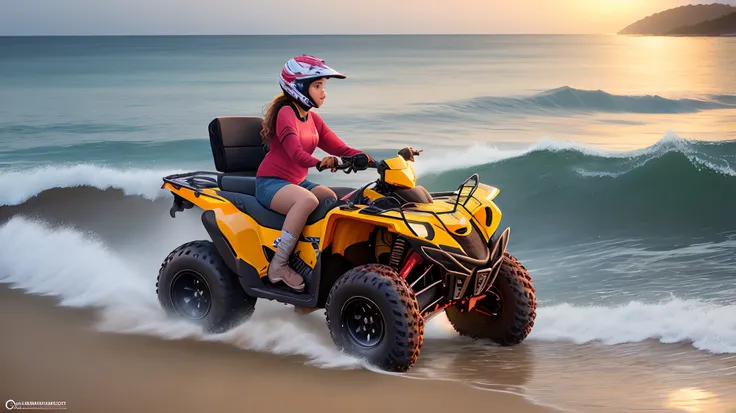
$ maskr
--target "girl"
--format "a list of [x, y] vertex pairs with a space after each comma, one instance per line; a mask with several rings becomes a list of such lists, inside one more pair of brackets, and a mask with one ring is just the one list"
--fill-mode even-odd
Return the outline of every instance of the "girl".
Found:
[[324, 60], [308, 55], [301, 55], [289, 60], [281, 70], [280, 83], [283, 93], [273, 99], [265, 115], [261, 134], [265, 145], [269, 145], [269, 151], [260, 165], [256, 175], [256, 198], [262, 205], [286, 216], [277, 250], [268, 270], [269, 280], [273, 283], [281, 281], [296, 291], [302, 291], [304, 287], [303, 278], [288, 265], [288, 259], [296, 244], [308, 217], [325, 198], [336, 198], [336, 194], [328, 188], [306, 180], [308, 168], [322, 166], [336, 172], [337, 158], [333, 156], [318, 159], [311, 155], [317, 147], [332, 155], [341, 156], [353, 156], [362, 152], [348, 146], [333, 133], [317, 114], [309, 110], [321, 107], [326, 99], [325, 84], [328, 78], [347, 78], [325, 64]]

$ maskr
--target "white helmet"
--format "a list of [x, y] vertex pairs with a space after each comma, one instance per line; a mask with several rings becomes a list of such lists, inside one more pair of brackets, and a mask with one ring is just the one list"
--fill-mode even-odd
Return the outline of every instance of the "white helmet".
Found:
[[308, 55], [302, 55], [293, 58], [286, 62], [280, 74], [280, 84], [285, 93], [286, 93], [296, 100], [305, 111], [317, 106], [310, 96], [308, 91], [311, 83], [318, 79], [325, 78], [335, 78], [344, 79], [347, 77], [326, 65], [324, 60]]

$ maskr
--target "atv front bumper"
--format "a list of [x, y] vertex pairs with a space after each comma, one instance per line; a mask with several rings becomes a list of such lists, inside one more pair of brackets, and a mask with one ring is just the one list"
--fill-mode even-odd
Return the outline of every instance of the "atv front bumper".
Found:
[[452, 302], [472, 297], [481, 296], [492, 286], [499, 272], [502, 260], [508, 244], [511, 229], [507, 228], [497, 237], [492, 239], [488, 242], [485, 256], [478, 258], [470, 257], [458, 251], [451, 251], [445, 248], [439, 248], [427, 245], [418, 245], [418, 249], [424, 257], [445, 270], [446, 276], [446, 281], [445, 299]]
[[491, 238], [489, 243], [490, 257], [486, 266], [476, 269], [474, 276], [472, 276], [466, 282], [465, 291], [472, 280], [473, 286], [473, 296], [479, 296], [485, 293], [493, 284], [498, 275], [507, 247], [510, 235], [510, 228], [506, 228], [499, 237], [495, 239]]
[[507, 247], [510, 234], [510, 228], [506, 228], [497, 238], [491, 238], [488, 244], [488, 248], [490, 252], [487, 261], [478, 266], [469, 274], [464, 274], [448, 271], [448, 285], [453, 287], [448, 292], [448, 300], [455, 301], [484, 295], [488, 289], [492, 286], [500, 270], [501, 264], [505, 252]]

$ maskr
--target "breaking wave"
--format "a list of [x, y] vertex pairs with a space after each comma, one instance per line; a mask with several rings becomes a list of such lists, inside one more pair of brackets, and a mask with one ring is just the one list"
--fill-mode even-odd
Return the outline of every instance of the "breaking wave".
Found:
[[671, 99], [655, 95], [616, 95], [600, 90], [584, 90], [563, 86], [530, 96], [524, 97], [501, 97], [487, 96], [441, 104], [457, 111], [468, 111], [488, 113], [527, 113], [548, 114], [580, 112], [635, 113], [658, 114], [670, 114], [693, 113], [707, 110], [736, 108], [736, 95], [712, 95], [697, 99], [691, 98]]

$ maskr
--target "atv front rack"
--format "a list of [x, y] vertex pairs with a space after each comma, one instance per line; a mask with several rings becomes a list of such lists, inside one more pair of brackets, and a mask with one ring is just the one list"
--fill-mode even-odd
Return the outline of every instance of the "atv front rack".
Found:
[[[453, 206], [452, 210], [438, 212], [416, 209], [417, 204], [413, 202], [408, 202], [403, 204], [396, 198], [389, 195], [376, 201], [359, 212], [363, 214], [382, 215], [388, 212], [398, 212], [401, 219], [414, 236], [418, 236], [417, 232], [413, 229], [405, 213], [407, 211], [432, 215], [443, 227], [446, 231], [450, 232], [442, 220], [439, 215], [455, 213], [459, 206], [463, 208], [470, 214], [466, 207], [468, 202], [471, 198], [481, 202], [473, 196], [480, 184], [478, 174], [474, 174], [468, 178], [454, 191], [439, 192], [429, 193], [434, 200], [444, 199]], [[363, 190], [371, 184], [357, 190], [354, 198], [359, 197]]]
[[[457, 191], [457, 197], [454, 204], [452, 212], [453, 214], [455, 211], [463, 198], [462, 205], [467, 211], [465, 207], [470, 199], [475, 197], [473, 195], [479, 186], [480, 182], [478, 173], [473, 175], [466, 179], [459, 187]], [[466, 185], [473, 180], [475, 182], [471, 185]], [[467, 191], [467, 195], [464, 195], [464, 191]]]

